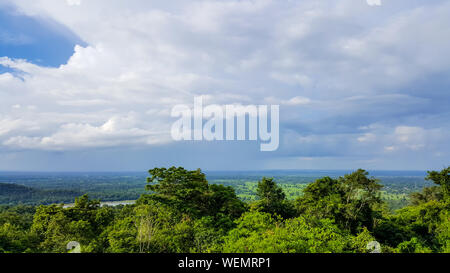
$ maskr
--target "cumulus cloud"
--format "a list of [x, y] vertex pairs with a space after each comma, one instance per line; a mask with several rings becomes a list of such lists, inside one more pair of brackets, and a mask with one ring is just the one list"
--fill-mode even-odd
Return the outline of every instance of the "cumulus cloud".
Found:
[[[192, 104], [194, 95], [204, 95], [209, 103], [232, 104], [256, 104], [269, 103], [281, 105], [281, 134], [284, 142], [278, 155], [311, 157], [319, 156], [373, 155], [432, 149], [434, 153], [450, 131], [448, 83], [446, 79], [450, 70], [450, 40], [442, 38], [450, 36], [450, 2], [437, 0], [421, 3], [404, 0], [375, 7], [380, 1], [233, 1], [126, 1], [104, 0], [92, 1], [4, 0], [26, 16], [48, 17], [69, 29], [86, 42], [87, 46], [77, 46], [67, 63], [55, 68], [44, 67], [22, 60], [1, 56], [0, 64], [15, 71], [0, 74], [0, 142], [3, 148], [57, 150], [136, 145], [151, 146], [170, 143], [171, 107], [179, 103]], [[449, 157], [448, 146], [438, 152]]]
[[159, 144], [162, 142], [161, 135], [168, 136], [163, 132], [151, 132], [133, 126], [136, 120], [131, 116], [126, 117], [113, 117], [103, 124], [99, 126], [95, 126], [88, 124], [82, 124], [70, 123], [62, 125], [55, 133], [49, 136], [39, 137], [14, 136], [6, 140], [3, 144], [17, 148], [25, 148], [51, 150], [64, 150], [83, 147], [83, 148], [96, 147], [112, 147], [120, 145], [139, 145]]

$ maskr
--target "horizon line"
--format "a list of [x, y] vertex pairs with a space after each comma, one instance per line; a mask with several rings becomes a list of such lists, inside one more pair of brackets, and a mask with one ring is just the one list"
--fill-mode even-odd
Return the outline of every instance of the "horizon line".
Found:
[[[327, 171], [331, 172], [336, 171], [355, 171], [359, 169], [362, 169], [369, 172], [374, 171], [383, 171], [412, 172], [426, 172], [431, 170], [429, 169], [373, 169], [358, 168], [350, 169], [259, 169], [235, 170], [231, 169], [225, 170], [217, 170], [197, 168], [184, 168], [187, 170], [192, 170], [201, 169], [202, 172], [279, 172], [312, 171]], [[152, 169], [145, 170], [120, 170], [116, 171], [112, 170], [78, 170], [74, 171], [66, 170], [45, 170], [41, 171], [29, 170], [0, 170], [0, 176], [2, 172], [3, 173], [132, 173], [147, 172]], [[159, 167], [168, 169], [169, 167]]]

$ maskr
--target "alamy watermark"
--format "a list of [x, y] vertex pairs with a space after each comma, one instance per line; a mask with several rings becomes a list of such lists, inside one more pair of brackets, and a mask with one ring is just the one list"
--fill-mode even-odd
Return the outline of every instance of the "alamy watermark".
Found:
[[180, 118], [172, 124], [171, 134], [173, 139], [177, 141], [185, 140], [204, 141], [260, 141], [260, 151], [274, 151], [278, 149], [279, 145], [279, 105], [271, 105], [269, 117], [269, 105], [209, 105], [204, 107], [203, 102], [203, 97], [199, 96], [194, 98], [194, 105], [193, 109], [187, 105], [177, 105], [172, 109], [171, 116], [175, 118]]
[[71, 241], [67, 244], [66, 249], [67, 249], [69, 253], [81, 253], [81, 246], [79, 242], [75, 241]]
[[379, 242], [375, 241], [372, 241], [367, 244], [366, 249], [370, 251], [370, 253], [379, 253], [383, 252], [381, 250], [381, 244]]
[[381, 6], [382, 4], [381, 0], [366, 0], [367, 4], [371, 6]]

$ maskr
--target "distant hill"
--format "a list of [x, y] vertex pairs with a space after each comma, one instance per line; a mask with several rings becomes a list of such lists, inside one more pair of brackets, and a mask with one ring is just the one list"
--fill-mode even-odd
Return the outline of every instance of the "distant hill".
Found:
[[74, 198], [82, 195], [82, 193], [76, 191], [66, 190], [45, 190], [37, 189], [29, 187], [23, 185], [8, 183], [0, 183], [0, 204], [5, 205], [28, 204], [47, 204], [63, 202], [73, 202]]
[[21, 185], [4, 183], [0, 183], [0, 197], [3, 198], [10, 196], [12, 197], [16, 197], [20, 196], [23, 198], [29, 198], [34, 194], [38, 192], [37, 190]]

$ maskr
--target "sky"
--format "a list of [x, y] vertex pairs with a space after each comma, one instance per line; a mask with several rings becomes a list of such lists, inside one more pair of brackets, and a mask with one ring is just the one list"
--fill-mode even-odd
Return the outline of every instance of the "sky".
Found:
[[[314, 169], [423, 170], [440, 169], [449, 165], [450, 153], [450, 2], [443, 0], [418, 1], [414, 0], [322, 0], [289, 1], [269, 0], [152, 1], [144, 0], [0, 0], [0, 171], [143, 171], [154, 167], [183, 166], [190, 169], [219, 170]], [[196, 96], [203, 96], [205, 104], [280, 105], [280, 143], [278, 151], [260, 152], [260, 143], [252, 141], [174, 141], [169, 133], [175, 120], [171, 115], [172, 108], [179, 104], [193, 105]]]

